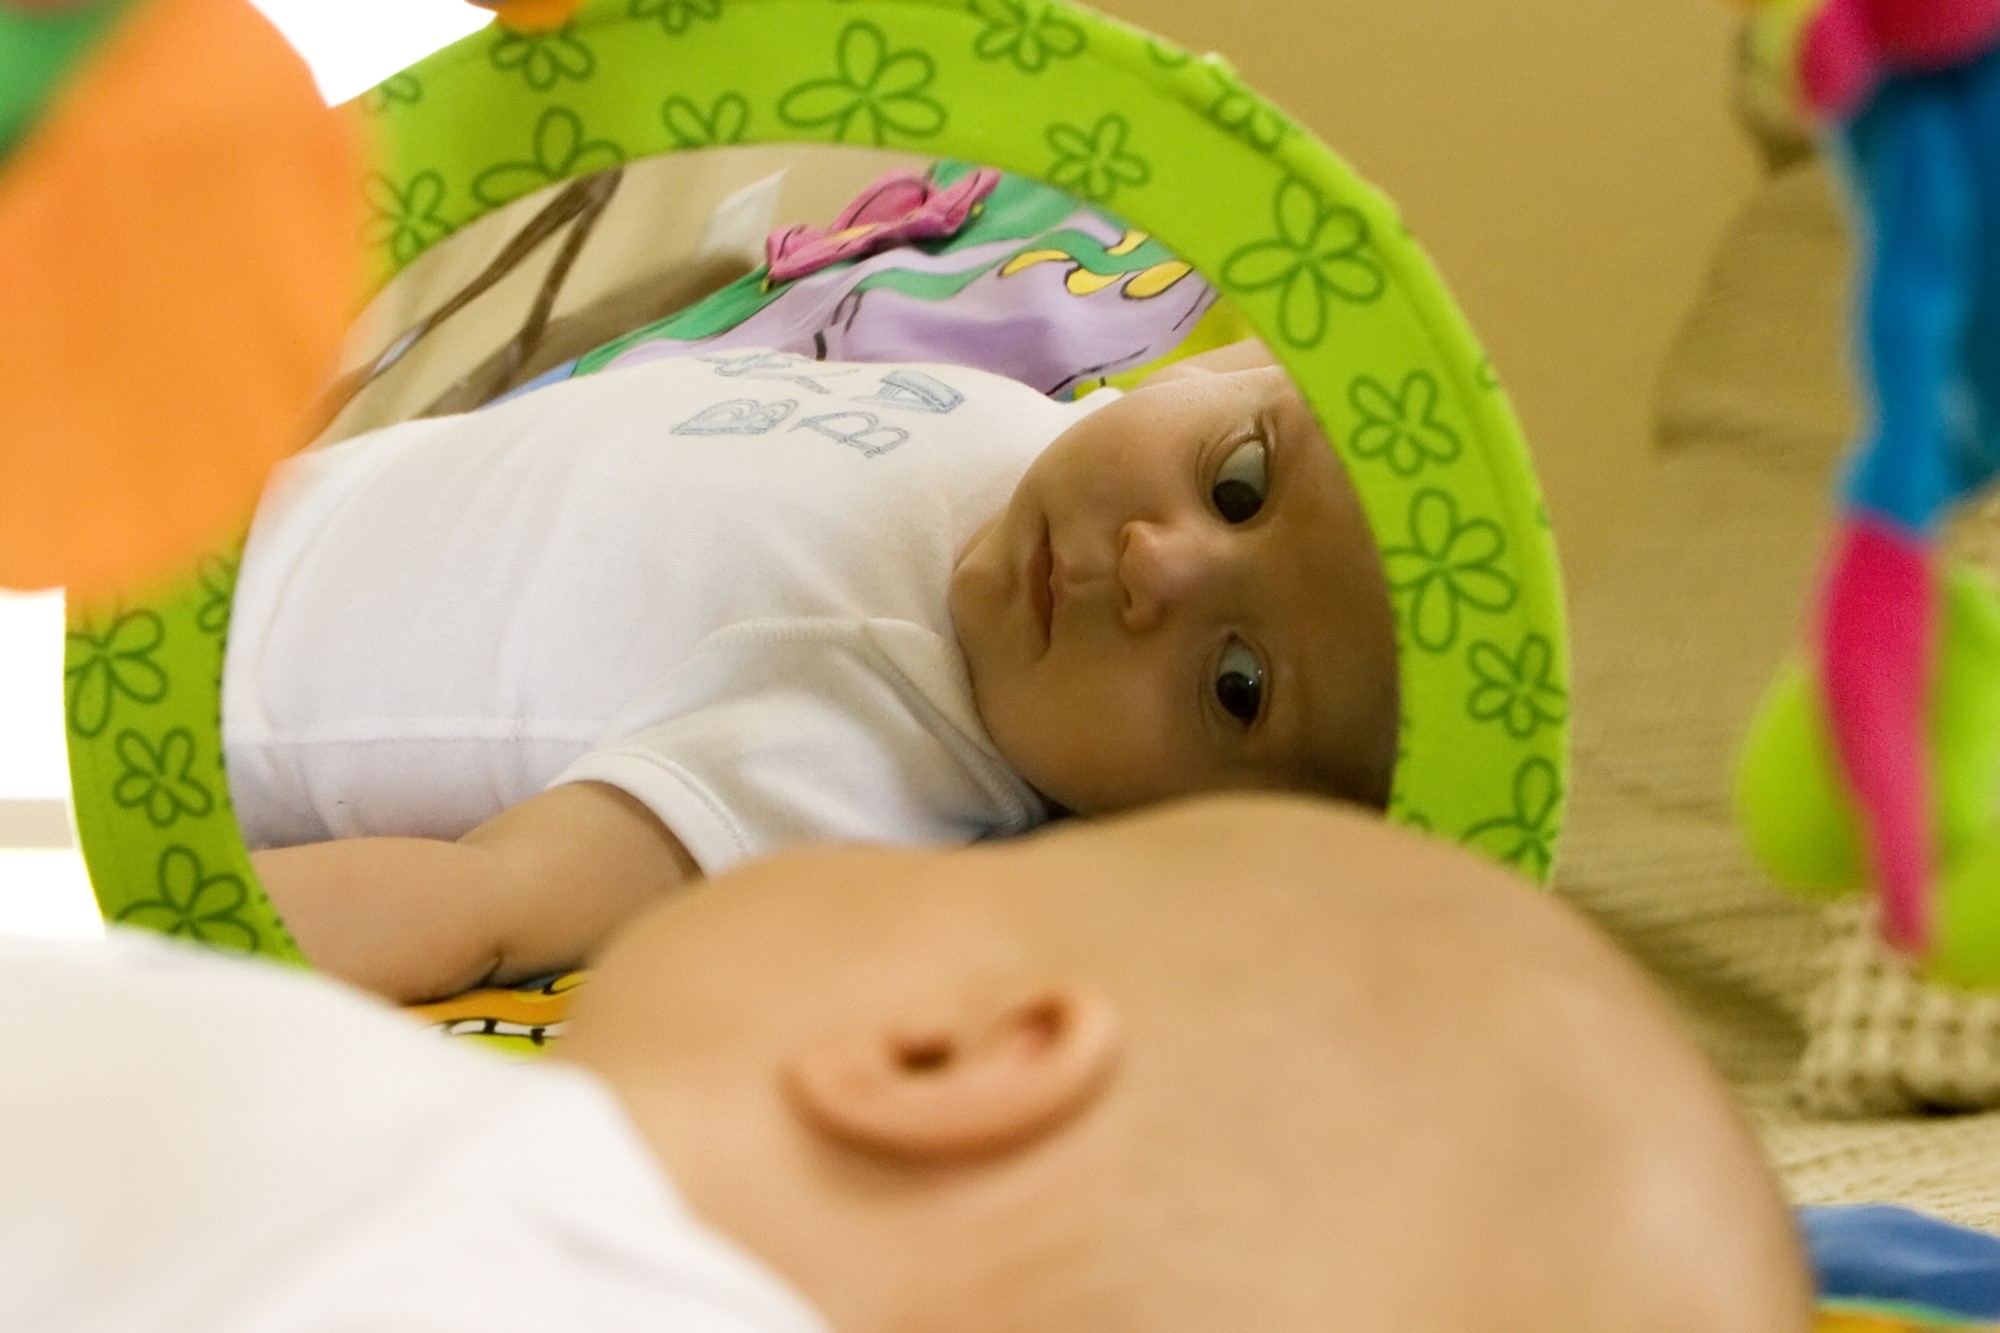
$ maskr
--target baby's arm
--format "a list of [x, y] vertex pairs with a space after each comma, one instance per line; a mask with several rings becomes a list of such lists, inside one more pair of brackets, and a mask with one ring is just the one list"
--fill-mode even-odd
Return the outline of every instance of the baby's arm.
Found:
[[357, 838], [254, 853], [254, 868], [309, 962], [322, 971], [396, 1001], [411, 1002], [452, 994], [482, 983], [505, 984], [579, 964], [620, 925], [669, 890], [701, 874], [680, 840], [631, 796], [603, 783], [563, 784], [511, 807], [455, 842], [418, 838]]

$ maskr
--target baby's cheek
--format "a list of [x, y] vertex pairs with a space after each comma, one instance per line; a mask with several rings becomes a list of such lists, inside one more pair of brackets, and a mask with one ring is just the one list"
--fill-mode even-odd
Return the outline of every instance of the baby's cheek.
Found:
[[1096, 760], [1107, 727], [1102, 711], [1088, 697], [1044, 679], [1008, 693], [1004, 704], [997, 703], [987, 720], [993, 743], [1010, 765], [1039, 792], [1071, 808], [1090, 805], [1089, 793], [1097, 785]]
[[1127, 808], [1187, 791], [1192, 780], [1185, 728], [1161, 690], [1129, 686], [1104, 693], [1086, 715], [1079, 717], [1075, 735], [1085, 739], [1086, 762], [1096, 783], [1104, 790], [1106, 803], [1118, 808]]
[[1059, 753], [1062, 739], [1073, 727], [1063, 703], [1063, 692], [1035, 679], [1036, 673], [1030, 670], [999, 670], [990, 674], [976, 700], [993, 744], [1008, 762], [1032, 781], [1049, 764], [1052, 751]]

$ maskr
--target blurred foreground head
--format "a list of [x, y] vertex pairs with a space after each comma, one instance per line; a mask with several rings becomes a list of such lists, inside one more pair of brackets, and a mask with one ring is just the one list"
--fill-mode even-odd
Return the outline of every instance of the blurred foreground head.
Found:
[[1562, 907], [1472, 857], [1317, 802], [1232, 796], [951, 854], [829, 850], [751, 865], [657, 911], [614, 946], [580, 1000], [565, 1052], [611, 1080], [694, 1208], [783, 1272], [842, 1333], [1264, 1330], [1782, 1333], [1808, 1326], [1809, 1286], [1785, 1205], [1722, 1089], [1643, 977]]

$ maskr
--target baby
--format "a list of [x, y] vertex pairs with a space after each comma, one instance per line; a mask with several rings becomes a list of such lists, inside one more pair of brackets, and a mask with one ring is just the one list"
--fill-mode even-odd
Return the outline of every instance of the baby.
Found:
[[1720, 1085], [1637, 970], [1562, 907], [1474, 857], [1314, 800], [1223, 796], [952, 853], [818, 849], [762, 860], [654, 907], [607, 949], [551, 1062], [519, 1063], [441, 1041], [321, 979], [222, 958], [0, 940], [0, 964], [44, 1009], [11, 1043], [0, 1130], [23, 1150], [0, 1157], [0, 1327], [31, 1329], [667, 1329], [713, 1333], [1198, 1333], [1231, 1328], [1287, 1333], [1805, 1333], [1810, 1284], [1786, 1207]]
[[1260, 788], [1314, 792], [1379, 807], [1386, 799], [1398, 728], [1395, 635], [1377, 553], [1343, 470], [1303, 399], [1259, 343], [1242, 343], [1186, 361], [1135, 389], [1061, 404], [1007, 378], [949, 365], [835, 364], [756, 349], [726, 349], [573, 379], [472, 415], [409, 423], [303, 456], [278, 474], [260, 509], [238, 581], [224, 681], [224, 735], [233, 797], [260, 876], [311, 962], [379, 993], [407, 1001], [570, 967], [670, 886], [806, 841], [946, 844], [1023, 831], [1056, 811], [1102, 815], [1197, 791]]

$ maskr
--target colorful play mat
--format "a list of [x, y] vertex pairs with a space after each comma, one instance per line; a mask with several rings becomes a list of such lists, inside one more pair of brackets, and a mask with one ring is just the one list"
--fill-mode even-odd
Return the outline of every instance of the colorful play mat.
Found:
[[[1320, 142], [1246, 87], [1228, 65], [1055, 0], [589, 0], [565, 27], [537, 33], [491, 26], [388, 80], [362, 100], [379, 156], [358, 190], [373, 214], [366, 231], [381, 282], [481, 215], [549, 186], [653, 155], [756, 142], [872, 144], [988, 165], [1060, 187], [1194, 266], [1258, 331], [1302, 385], [1353, 479], [1380, 545], [1400, 630], [1403, 719], [1392, 818], [1475, 848], [1539, 881], [1550, 875], [1564, 805], [1568, 664], [1558, 564], [1526, 449], [1491, 364], [1392, 205]], [[65, 660], [67, 721], [77, 820], [92, 880], [106, 918], [287, 960], [297, 952], [254, 876], [229, 804], [219, 737], [219, 684], [239, 545], [209, 553], [178, 585], [77, 617]]]

